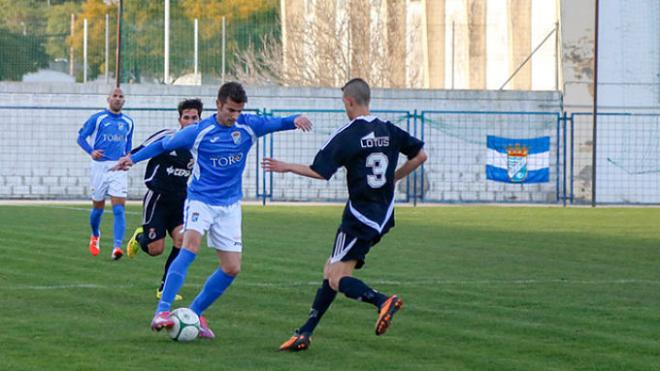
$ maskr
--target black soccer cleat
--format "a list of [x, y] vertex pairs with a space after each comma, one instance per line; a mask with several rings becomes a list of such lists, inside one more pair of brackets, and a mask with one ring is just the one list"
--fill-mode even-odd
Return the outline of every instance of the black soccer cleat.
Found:
[[300, 333], [299, 330], [296, 330], [291, 338], [286, 341], [279, 346], [279, 351], [284, 351], [295, 352], [307, 350], [310, 346], [311, 342], [311, 333], [306, 332]]
[[375, 330], [375, 334], [379, 336], [385, 333], [389, 327], [391, 323], [393, 317], [395, 313], [403, 307], [403, 302], [397, 295], [393, 295], [387, 299], [380, 309], [378, 319], [376, 323]]

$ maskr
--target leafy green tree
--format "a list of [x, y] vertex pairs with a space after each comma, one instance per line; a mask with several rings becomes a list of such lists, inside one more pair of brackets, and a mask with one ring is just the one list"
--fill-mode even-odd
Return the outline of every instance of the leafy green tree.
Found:
[[43, 48], [41, 39], [31, 35], [27, 35], [17, 34], [7, 30], [0, 29], [0, 80], [11, 80], [20, 81], [22, 77], [25, 73], [33, 72], [48, 65], [48, 57]]

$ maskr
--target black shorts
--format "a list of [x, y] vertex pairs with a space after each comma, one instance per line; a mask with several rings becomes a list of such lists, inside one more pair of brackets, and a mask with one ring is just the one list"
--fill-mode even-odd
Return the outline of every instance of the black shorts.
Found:
[[174, 197], [148, 190], [143, 199], [143, 235], [148, 243], [165, 238], [167, 231], [171, 236], [174, 229], [183, 224], [183, 213], [185, 197]]
[[366, 256], [372, 247], [380, 241], [381, 237], [380, 235], [370, 240], [361, 239], [346, 231], [340, 228], [339, 228], [336, 235], [334, 244], [330, 259], [332, 263], [339, 261], [347, 261], [356, 260], [357, 262], [355, 269], [360, 269], [365, 263]]

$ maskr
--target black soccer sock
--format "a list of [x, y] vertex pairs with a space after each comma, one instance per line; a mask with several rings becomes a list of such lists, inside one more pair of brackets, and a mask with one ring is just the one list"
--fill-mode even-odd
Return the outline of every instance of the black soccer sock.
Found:
[[312, 333], [324, 314], [330, 306], [336, 296], [337, 292], [332, 289], [329, 284], [329, 282], [326, 278], [323, 282], [322, 286], [318, 289], [307, 321], [299, 330], [301, 333], [304, 332]]
[[360, 301], [367, 302], [379, 307], [387, 300], [387, 296], [369, 287], [362, 281], [353, 277], [347, 276], [340, 279], [339, 284], [339, 292], [344, 293], [346, 297]]
[[165, 264], [164, 268], [164, 272], [162, 278], [160, 286], [159, 291], [162, 291], [164, 286], [168, 271], [171, 264], [178, 255], [180, 251], [180, 248], [177, 248], [173, 246]]
[[149, 251], [148, 246], [149, 242], [147, 238], [145, 238], [145, 234], [143, 233], [139, 233], [136, 237], [136, 239], [139, 244], [141, 248], [145, 253], [149, 254]]

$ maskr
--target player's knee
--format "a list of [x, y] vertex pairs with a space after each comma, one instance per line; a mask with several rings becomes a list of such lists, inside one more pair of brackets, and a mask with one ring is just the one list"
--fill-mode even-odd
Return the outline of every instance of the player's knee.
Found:
[[231, 264], [233, 265], [226, 265], [221, 268], [226, 274], [230, 276], [235, 277], [240, 273], [240, 268], [241, 270], [240, 264], [235, 264], [237, 265]]
[[152, 256], [156, 256], [161, 255], [164, 249], [164, 244], [163, 240], [158, 240], [148, 244], [148, 254]]
[[178, 248], [182, 248], [181, 247], [183, 243], [183, 236], [182, 234], [178, 234], [173, 237], [173, 241], [174, 247]]
[[328, 281], [331, 288], [335, 291], [339, 291], [339, 281], [340, 281], [342, 277], [333, 275], [329, 275], [328, 277]]

